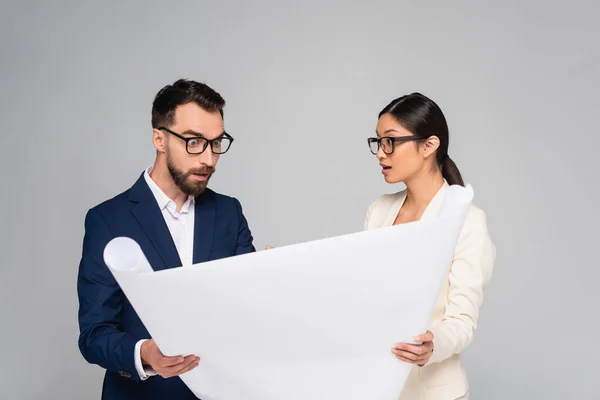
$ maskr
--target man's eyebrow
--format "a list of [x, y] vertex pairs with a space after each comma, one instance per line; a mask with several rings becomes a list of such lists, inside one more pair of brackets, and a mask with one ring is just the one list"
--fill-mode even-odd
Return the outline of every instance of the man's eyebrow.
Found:
[[182, 135], [192, 135], [192, 136], [204, 138], [204, 135], [202, 133], [196, 132], [192, 130], [187, 130], [183, 132]]

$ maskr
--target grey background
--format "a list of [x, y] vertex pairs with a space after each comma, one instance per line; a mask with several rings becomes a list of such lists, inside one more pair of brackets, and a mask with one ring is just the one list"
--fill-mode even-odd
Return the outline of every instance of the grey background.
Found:
[[375, 158], [368, 152], [365, 138], [374, 132], [377, 113], [393, 98], [417, 90], [439, 102], [451, 126], [450, 154], [476, 191], [476, 203], [486, 211], [499, 258], [488, 290], [474, 342], [464, 355], [474, 399], [599, 399], [600, 395], [597, 336], [598, 296], [597, 228], [600, 223], [593, 200], [597, 199], [598, 91], [600, 87], [599, 6], [594, 2], [498, 2], [492, 5], [474, 1], [312, 2], [251, 2], [241, 1], [179, 1], [158, 7], [141, 1], [115, 2], [2, 2], [0, 13], [0, 145], [2, 174], [0, 291], [1, 325], [0, 399], [99, 399], [103, 370], [86, 363], [78, 352], [76, 278], [86, 209], [128, 188], [153, 160], [150, 121], [151, 100], [160, 87], [183, 76], [209, 83], [226, 97], [226, 128], [237, 139], [231, 152], [221, 159], [211, 187], [241, 199], [258, 247], [293, 243], [361, 230], [367, 205], [380, 194], [402, 189], [384, 184]]

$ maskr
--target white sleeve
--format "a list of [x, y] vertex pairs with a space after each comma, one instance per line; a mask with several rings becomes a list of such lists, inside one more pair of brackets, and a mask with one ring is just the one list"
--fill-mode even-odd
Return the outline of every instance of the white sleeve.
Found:
[[460, 237], [449, 273], [449, 287], [444, 316], [442, 320], [432, 326], [430, 330], [434, 335], [434, 350], [428, 364], [443, 361], [455, 354], [459, 354], [469, 346], [472, 341], [477, 326], [480, 308], [483, 301], [484, 288], [490, 281], [496, 256], [496, 250], [488, 232], [485, 214], [479, 210], [468, 215], [465, 224], [465, 228]]
[[137, 342], [134, 351], [134, 361], [137, 372], [139, 376], [142, 381], [147, 379], [152, 376], [157, 375], [153, 369], [149, 368], [144, 368], [142, 364], [141, 357], [141, 345], [148, 339], [144, 339]]

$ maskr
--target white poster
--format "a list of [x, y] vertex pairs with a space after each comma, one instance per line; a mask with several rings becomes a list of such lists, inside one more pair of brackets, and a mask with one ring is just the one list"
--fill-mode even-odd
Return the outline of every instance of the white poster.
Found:
[[412, 366], [397, 359], [390, 351], [397, 342], [412, 342], [413, 337], [426, 331], [442, 283], [446, 278], [458, 237], [473, 197], [472, 187], [451, 186], [447, 189], [442, 210], [437, 218], [282, 247], [185, 267], [154, 272], [136, 242], [128, 238], [116, 238], [106, 246], [104, 258], [114, 276], [162, 352], [168, 356], [195, 354], [201, 358], [199, 366], [180, 377], [201, 400], [397, 400]]

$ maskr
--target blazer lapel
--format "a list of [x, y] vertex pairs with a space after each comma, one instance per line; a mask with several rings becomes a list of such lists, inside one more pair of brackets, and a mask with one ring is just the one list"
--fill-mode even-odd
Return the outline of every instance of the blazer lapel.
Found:
[[153, 265], [154, 270], [160, 270], [168, 268], [178, 267], [182, 265], [176, 247], [157, 202], [146, 182], [142, 173], [142, 175], [132, 188], [131, 193], [130, 200], [138, 203], [132, 208], [132, 212], [135, 217], [150, 240], [163, 261], [165, 265]]
[[397, 198], [395, 200], [386, 217], [385, 226], [392, 226], [396, 219], [400, 210], [406, 199], [407, 195], [407, 191], [403, 190], [397, 194]]
[[447, 187], [449, 186], [445, 179], [443, 184], [436, 194], [432, 199], [419, 220], [426, 220], [436, 218], [442, 206], [444, 199], [444, 194]]
[[[430, 202], [421, 216], [420, 220], [425, 220], [437, 217], [443, 203], [445, 190], [449, 185], [445, 179], [444, 183]], [[393, 205], [389, 209], [389, 213], [387, 214], [384, 226], [392, 226], [396, 219], [400, 210], [406, 199], [407, 191], [405, 190], [398, 193]]]
[[213, 241], [216, 218], [216, 201], [214, 192], [208, 189], [195, 199], [194, 236], [193, 264], [209, 261], [210, 251]]

